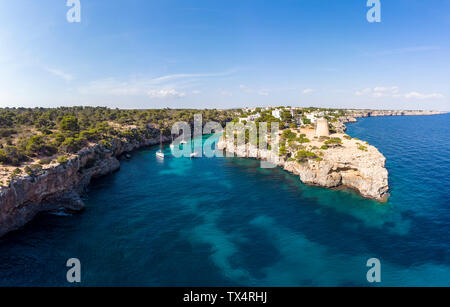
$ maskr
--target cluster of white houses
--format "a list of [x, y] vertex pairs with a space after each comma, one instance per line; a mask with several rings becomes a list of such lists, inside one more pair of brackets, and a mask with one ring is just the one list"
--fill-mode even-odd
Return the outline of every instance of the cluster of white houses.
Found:
[[[272, 116], [278, 119], [282, 119], [282, 113], [288, 111], [290, 112], [293, 119], [293, 122], [297, 124], [297, 126], [304, 126], [303, 117], [309, 120], [311, 124], [315, 124], [317, 120], [322, 118], [326, 115], [330, 113], [330, 111], [316, 111], [307, 113], [301, 108], [282, 108], [266, 107], [264, 108], [245, 108], [243, 111], [249, 115], [241, 117], [239, 120], [241, 122], [245, 121], [246, 122], [252, 122], [256, 120], [261, 117], [261, 113], [264, 112], [271, 111]], [[261, 112], [256, 111], [261, 109]]]

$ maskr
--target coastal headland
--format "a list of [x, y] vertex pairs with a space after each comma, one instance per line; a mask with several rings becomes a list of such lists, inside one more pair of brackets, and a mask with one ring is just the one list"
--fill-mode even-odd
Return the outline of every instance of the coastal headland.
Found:
[[[36, 167], [38, 159], [43, 157], [30, 155], [28, 159], [13, 165], [6, 160], [3, 161], [2, 179], [3, 183], [0, 189], [0, 236], [20, 228], [35, 217], [40, 212], [57, 210], [80, 211], [85, 208], [81, 197], [92, 179], [107, 175], [120, 169], [119, 156], [147, 146], [159, 144], [161, 134], [164, 143], [173, 140], [164, 126], [147, 124], [141, 127], [128, 126], [126, 133], [134, 137], [124, 137], [124, 135], [105, 134], [96, 141], [91, 139], [76, 150], [52, 153], [49, 162]], [[274, 118], [283, 121], [284, 126], [280, 133], [286, 144], [277, 152], [270, 150], [261, 150], [249, 144], [235, 149], [235, 153], [239, 156], [261, 159], [273, 163], [298, 176], [302, 182], [327, 188], [346, 187], [356, 190], [364, 197], [385, 201], [388, 197], [389, 188], [388, 181], [388, 172], [385, 167], [385, 157], [373, 146], [345, 134], [345, 123], [356, 121], [359, 117], [382, 116], [427, 115], [440, 114], [444, 112], [414, 111], [389, 111], [349, 110], [327, 114], [316, 114], [322, 118], [334, 113], [330, 121], [330, 136], [317, 136], [309, 115], [305, 111], [296, 113], [289, 109], [291, 116], [287, 120], [273, 109], [265, 110], [274, 114]], [[236, 115], [235, 121], [244, 116], [258, 118], [257, 114], [265, 111], [253, 110], [234, 110], [230, 111], [215, 111], [212, 116], [221, 116], [223, 122], [231, 121], [230, 113]], [[217, 148], [226, 150], [232, 147], [222, 138]], [[43, 138], [60, 137], [47, 131], [41, 134]], [[66, 134], [66, 140], [73, 137], [81, 137], [79, 132], [71, 134]], [[306, 122], [295, 124], [297, 118]], [[113, 128], [118, 123], [110, 123]], [[287, 114], [288, 108], [281, 111]]]

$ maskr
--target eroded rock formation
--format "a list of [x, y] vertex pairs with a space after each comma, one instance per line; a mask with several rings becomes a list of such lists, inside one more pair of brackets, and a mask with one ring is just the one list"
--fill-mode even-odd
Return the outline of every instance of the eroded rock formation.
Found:
[[[79, 211], [85, 208], [80, 196], [93, 178], [100, 177], [112, 173], [120, 168], [120, 163], [117, 157], [126, 152], [130, 152], [141, 147], [158, 144], [160, 140], [159, 136], [155, 138], [129, 141], [113, 139], [110, 149], [99, 144], [86, 148], [69, 158], [67, 163], [54, 165], [44, 169], [41, 175], [20, 177], [12, 180], [9, 187], [0, 187], [0, 236], [21, 227], [35, 217], [39, 212], [57, 210]], [[164, 141], [170, 141], [165, 136]]]
[[[300, 163], [294, 159], [288, 159], [281, 157], [275, 152], [271, 150], [261, 150], [256, 147], [249, 144], [235, 147], [231, 142], [222, 138], [217, 147], [222, 150], [226, 150], [234, 153], [240, 157], [247, 157], [259, 159], [269, 162], [283, 168], [288, 171], [299, 176], [301, 181], [306, 184], [321, 186], [326, 188], [347, 187], [358, 191], [362, 196], [382, 201], [387, 200], [389, 187], [388, 184], [388, 172], [385, 167], [385, 158], [375, 147], [368, 145], [361, 145], [359, 140], [353, 139], [350, 140], [344, 139], [342, 145], [337, 147], [326, 150], [322, 150], [323, 155], [318, 159], [310, 159]], [[332, 137], [342, 137], [342, 135], [337, 134]]]

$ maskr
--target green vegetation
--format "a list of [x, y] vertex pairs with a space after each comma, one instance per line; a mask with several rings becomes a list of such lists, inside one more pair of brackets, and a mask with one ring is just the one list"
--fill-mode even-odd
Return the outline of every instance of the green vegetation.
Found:
[[16, 168], [11, 174], [11, 178], [14, 178], [22, 174], [22, 170], [18, 168]]
[[34, 164], [30, 166], [26, 166], [24, 169], [25, 173], [29, 175], [30, 176], [35, 176], [39, 174], [42, 170], [42, 166], [39, 164]]
[[8, 128], [1, 128], [0, 131], [0, 137], [2, 138], [6, 138], [11, 136], [12, 135], [16, 134], [18, 132], [14, 129]]
[[308, 138], [307, 139], [305, 134], [301, 134], [299, 138], [297, 138], [297, 141], [302, 144], [304, 143], [308, 143], [311, 141]]
[[283, 141], [283, 139], [286, 140], [295, 140], [297, 136], [297, 134], [291, 131], [293, 130], [289, 129], [283, 131], [281, 137]]
[[262, 122], [267, 122], [267, 127], [268, 131], [271, 131], [271, 124], [274, 123], [278, 123], [280, 127], [280, 129], [283, 129], [285, 124], [282, 120], [276, 118], [272, 115], [272, 111], [268, 110], [260, 112], [261, 116], [255, 121], [257, 125], [257, 126]]
[[351, 140], [352, 138], [348, 135], [346, 135], [343, 137], [347, 140]]
[[282, 156], [287, 154], [288, 153], [285, 145], [281, 145], [283, 146], [280, 146], [279, 151], [279, 155]]
[[312, 159], [316, 159], [317, 158], [316, 154], [310, 151], [302, 150], [298, 152], [297, 153], [295, 157], [299, 163], [303, 163], [307, 161], [308, 160]]
[[61, 164], [66, 164], [68, 161], [68, 156], [66, 155], [61, 155], [63, 156], [59, 156], [57, 159], [57, 162]]
[[4, 148], [0, 149], [0, 161], [2, 164], [16, 166], [20, 166], [21, 162], [25, 161], [27, 159], [25, 155], [24, 151], [14, 146], [10, 145], [11, 146], [7, 146]]
[[293, 118], [291, 112], [288, 110], [283, 110], [281, 113], [281, 120], [284, 122], [288, 122], [292, 120]]
[[45, 108], [8, 108], [0, 109], [0, 162], [4, 165], [19, 166], [24, 162], [39, 159], [39, 164], [48, 164], [58, 156], [77, 152], [91, 143], [100, 143], [109, 148], [112, 138], [123, 138], [129, 140], [139, 140], [144, 135], [148, 137], [158, 137], [148, 135], [149, 127], [159, 129], [166, 128], [165, 134], [169, 134], [174, 122], [184, 121], [192, 124], [194, 120], [194, 114], [202, 114], [203, 122], [214, 121], [218, 122], [223, 126], [237, 114], [238, 110], [190, 110], [184, 109], [174, 110], [170, 109], [154, 110], [123, 110], [100, 107], [62, 107], [49, 109]]
[[301, 149], [304, 149], [303, 143], [307, 143], [311, 141], [310, 140], [306, 138], [307, 137], [303, 134], [298, 137], [297, 138], [297, 134], [290, 129], [288, 129], [283, 131], [281, 135], [280, 146], [280, 156], [282, 156], [288, 154], [288, 150], [286, 146], [286, 141], [288, 146], [291, 151], [297, 151]]
[[368, 151], [368, 148], [367, 147], [360, 144], [358, 144], [358, 149], [364, 151]]
[[305, 116], [303, 116], [302, 119], [303, 124], [306, 125], [311, 125], [312, 123], [310, 119], [309, 119]]
[[52, 163], [52, 159], [48, 158], [46, 158], [39, 160], [38, 164], [39, 163], [41, 165], [47, 165], [51, 163]]
[[332, 138], [328, 139], [330, 140], [325, 141], [325, 145], [331, 146], [335, 146], [334, 147], [342, 145], [342, 139], [339, 138], [339, 137], [336, 137]]
[[79, 131], [78, 119], [75, 116], [71, 115], [65, 115], [60, 121], [60, 130], [66, 132], [75, 132]]

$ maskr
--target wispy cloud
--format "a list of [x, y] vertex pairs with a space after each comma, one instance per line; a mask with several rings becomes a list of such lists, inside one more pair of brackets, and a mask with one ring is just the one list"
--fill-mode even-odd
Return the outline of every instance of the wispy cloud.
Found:
[[262, 96], [269, 96], [270, 92], [268, 89], [263, 89], [255, 90], [248, 87], [244, 85], [240, 85], [239, 87], [241, 90], [243, 92], [247, 94], [254, 94]]
[[366, 88], [362, 90], [354, 92], [356, 96], [366, 96], [375, 98], [388, 97], [398, 98], [413, 99], [419, 99], [423, 100], [430, 99], [439, 99], [444, 98], [444, 95], [438, 93], [426, 94], [421, 93], [414, 91], [407, 93], [400, 93], [400, 90], [398, 86], [392, 86], [390, 87], [384, 87]]
[[228, 76], [233, 74], [239, 70], [237, 69], [231, 69], [231, 70], [223, 72], [217, 73], [213, 73], [193, 74], [173, 74], [159, 77], [152, 79], [152, 82], [156, 83], [165, 82], [173, 80], [189, 78], [202, 78], [215, 77], [219, 77]]
[[315, 91], [314, 90], [309, 88], [305, 89], [302, 91], [302, 94], [306, 95], [311, 94]]
[[215, 73], [193, 74], [174, 74], [162, 76], [154, 78], [142, 77], [133, 77], [123, 81], [112, 77], [93, 81], [86, 85], [79, 88], [79, 93], [87, 95], [101, 95], [124, 96], [146, 96], [153, 99], [170, 98], [178, 98], [185, 97], [189, 95], [199, 95], [201, 91], [192, 88], [199, 82], [201, 78], [212, 78], [232, 75], [237, 70], [233, 69], [225, 72]]
[[441, 48], [437, 46], [417, 46], [413, 47], [400, 48], [396, 49], [386, 50], [375, 52], [369, 52], [365, 54], [368, 56], [379, 56], [396, 55], [408, 53], [432, 51], [440, 50]]
[[48, 72], [68, 82], [73, 80], [75, 78], [70, 74], [64, 72], [64, 71], [57, 69], [47, 67], [43, 68]]
[[160, 90], [151, 90], [147, 93], [150, 98], [162, 99], [173, 98], [181, 98], [186, 96], [186, 93], [182, 92], [178, 92], [177, 90], [173, 89], [162, 89]]
[[101, 80], [93, 81], [87, 86], [79, 89], [80, 93], [85, 95], [128, 96], [146, 96], [152, 99], [179, 98], [187, 96], [187, 93], [175, 88], [171, 85], [157, 86], [151, 85], [151, 82], [144, 80], [134, 80], [122, 82], [112, 78], [108, 78]]
[[424, 94], [416, 92], [411, 92], [406, 94], [403, 96], [407, 99], [418, 99], [422, 100], [429, 99], [441, 99], [445, 97], [444, 95], [437, 93], [428, 94]]

